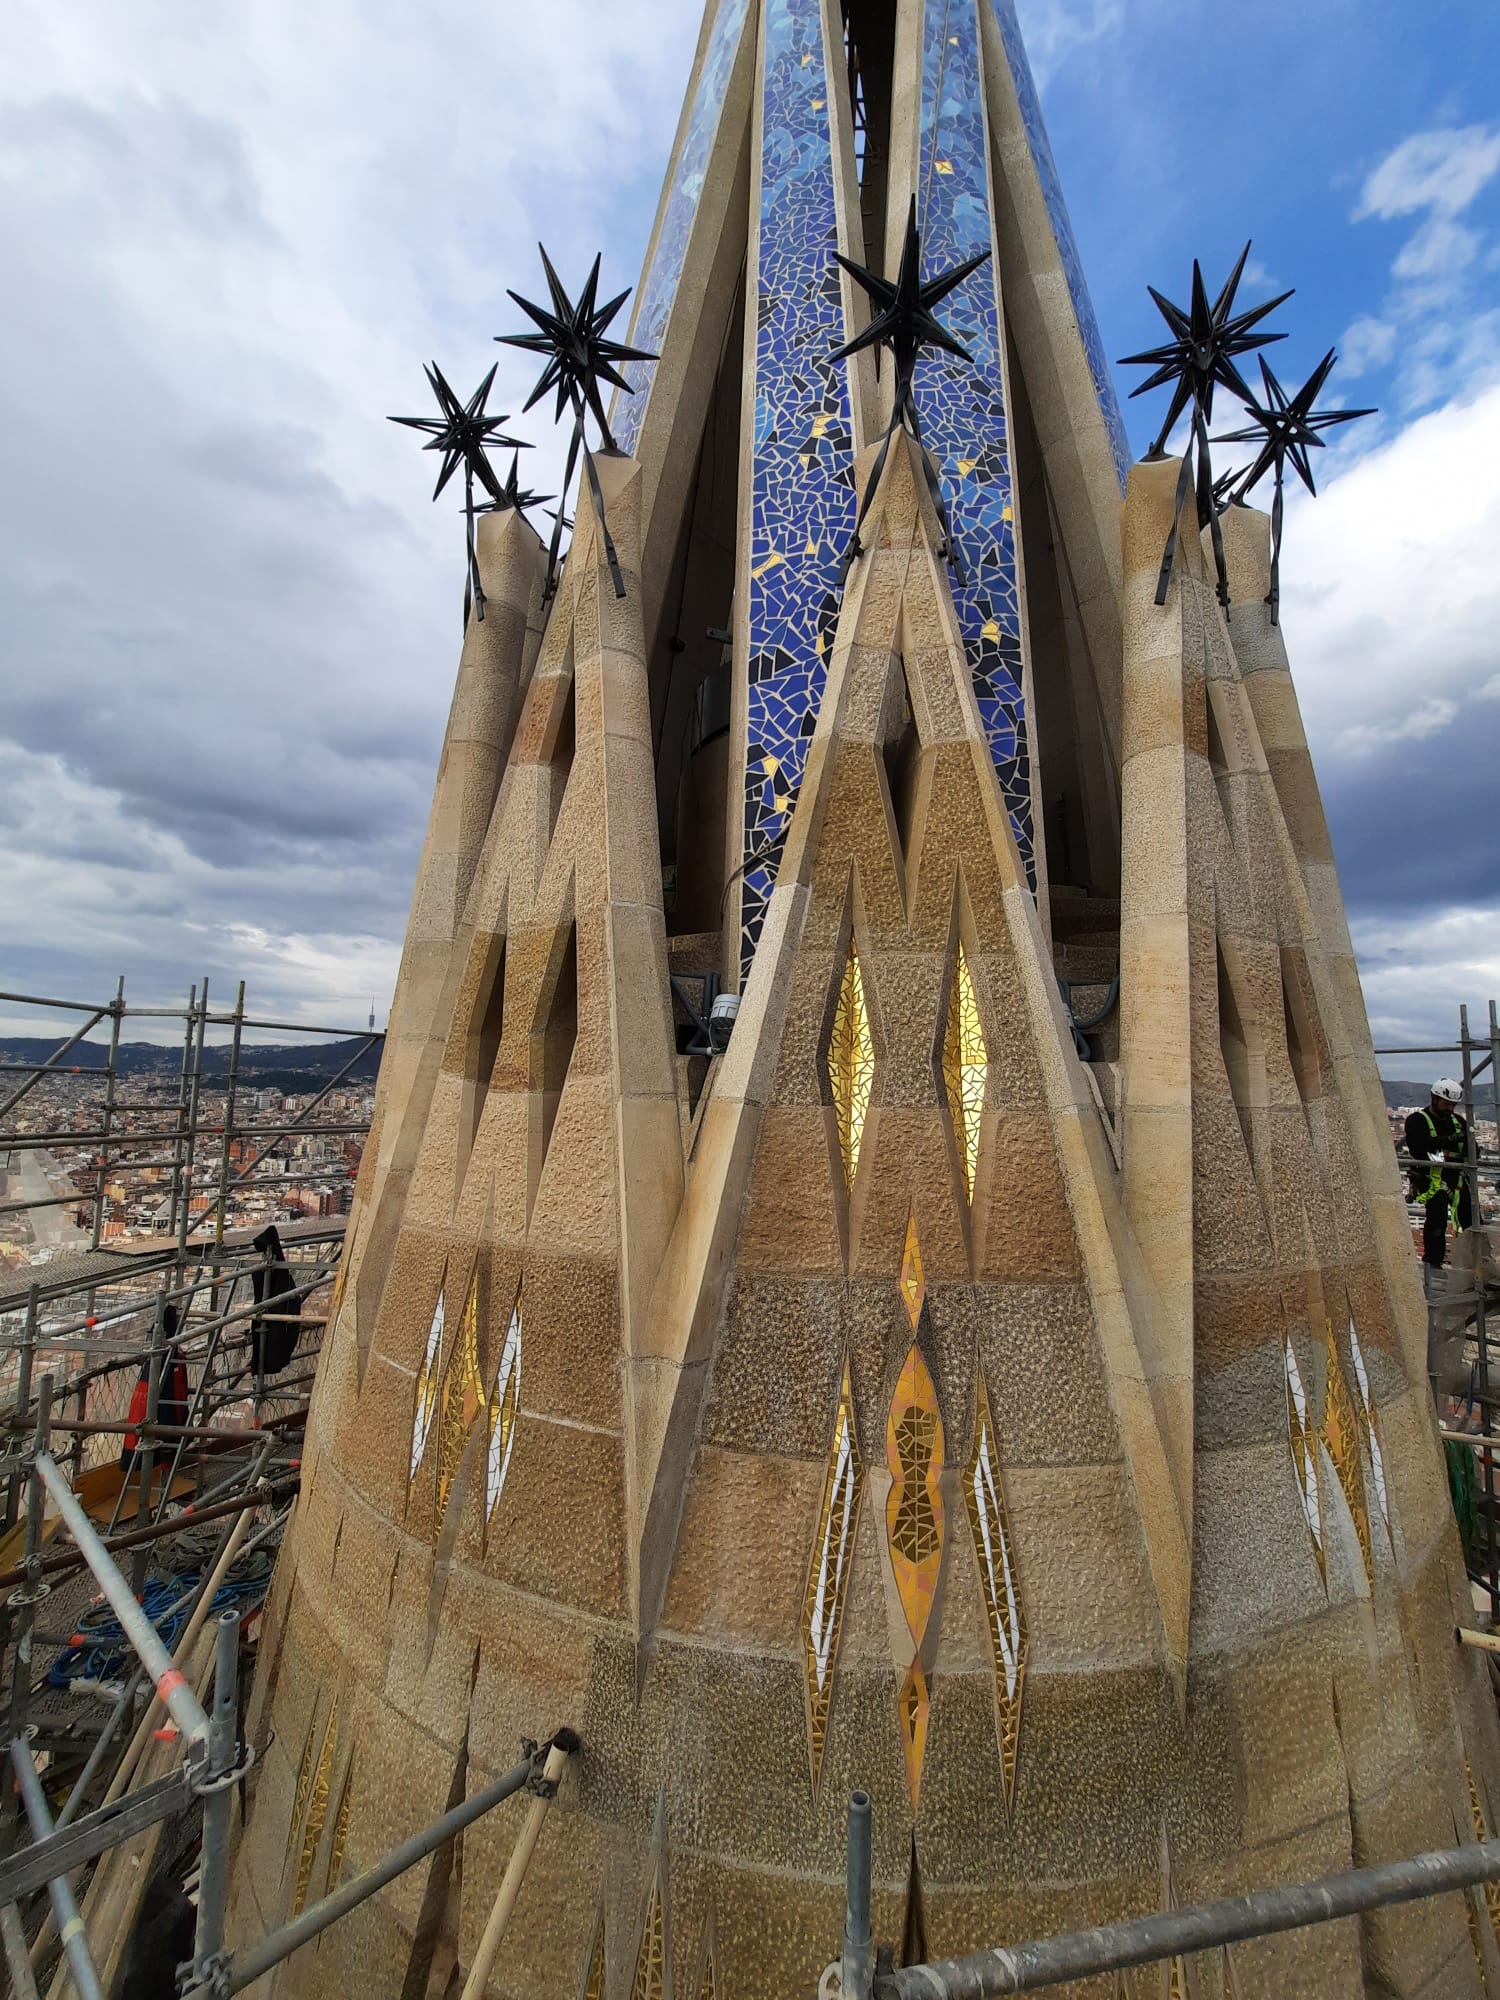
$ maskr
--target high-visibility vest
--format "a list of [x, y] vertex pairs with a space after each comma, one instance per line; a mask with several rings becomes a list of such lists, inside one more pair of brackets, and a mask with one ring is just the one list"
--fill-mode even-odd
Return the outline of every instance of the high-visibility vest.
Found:
[[[1463, 1188], [1462, 1179], [1451, 1190], [1446, 1187], [1444, 1181], [1445, 1165], [1434, 1165], [1430, 1167], [1427, 1187], [1414, 1193], [1418, 1205], [1427, 1205], [1435, 1195], [1442, 1194], [1449, 1199], [1454, 1230], [1460, 1229], [1459, 1214]], [[1438, 1135], [1435, 1122], [1429, 1110], [1423, 1109], [1419, 1114], [1426, 1123], [1431, 1142], [1434, 1146], [1438, 1144]]]

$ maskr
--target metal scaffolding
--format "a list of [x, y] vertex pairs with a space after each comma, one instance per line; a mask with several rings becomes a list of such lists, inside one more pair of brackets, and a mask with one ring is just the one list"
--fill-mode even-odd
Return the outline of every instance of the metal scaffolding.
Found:
[[[484, 1993], [550, 1799], [581, 1742], [566, 1728], [289, 1923], [229, 1951], [224, 1937], [235, 1798], [252, 1761], [241, 1721], [247, 1650], [300, 1477], [301, 1434], [344, 1232], [343, 1215], [290, 1215], [294, 1190], [349, 1183], [369, 1111], [336, 1100], [381, 1036], [252, 1019], [240, 986], [232, 1012], [211, 1012], [205, 981], [180, 1009], [128, 1007], [122, 984], [103, 1007], [3, 993], [4, 1002], [81, 1018], [42, 1061], [0, 1064], [0, 1173], [30, 1184], [0, 1187], [0, 1224], [74, 1210], [45, 1260], [0, 1275], [0, 1399], [9, 1392], [0, 1459], [0, 1688], [15, 1784], [0, 1794], [0, 1942], [16, 1995], [106, 1994], [118, 1986], [151, 1875], [197, 1889], [175, 1983], [188, 2000], [238, 1993], [516, 1792], [533, 1794], [463, 1991], [469, 2000]], [[819, 1993], [879, 2000], [1021, 1992], [1500, 1878], [1500, 1842], [1488, 1842], [937, 1964], [897, 1969], [870, 1929], [870, 1802], [856, 1792], [849, 1811], [848, 1916], [842, 1954], [825, 1972]], [[1482, 1474], [1481, 1538], [1468, 1551], [1500, 1623], [1500, 1552], [1493, 1467], [1487, 1238], [1477, 1225], [1464, 1262], [1475, 1430], [1443, 1433]], [[251, 1088], [256, 1035], [347, 1036], [355, 1052], [292, 1109]], [[1465, 1010], [1456, 1044], [1379, 1052], [1457, 1058], [1468, 1136], [1463, 1171], [1478, 1226], [1482, 1180], [1500, 1161], [1476, 1134], [1475, 1083], [1500, 1073], [1500, 1023], [1491, 1004], [1488, 1037], [1471, 1037]], [[170, 1076], [134, 1088], [122, 1030], [132, 1020], [172, 1026]], [[1461, 1629], [1455, 1641], [1500, 1654], [1500, 1638]], [[282, 1367], [268, 1367], [269, 1334], [292, 1335]], [[158, 1842], [125, 1885], [121, 1867], [145, 1839]]]
[[[1440, 1397], [1436, 1357], [1442, 1318], [1461, 1322], [1456, 1341], [1465, 1365], [1467, 1384], [1453, 1399], [1468, 1405], [1469, 1427], [1460, 1432], [1444, 1425], [1442, 1431], [1457, 1503], [1468, 1478], [1465, 1459], [1473, 1463], [1477, 1479], [1472, 1528], [1460, 1517], [1469, 1576], [1487, 1594], [1490, 1623], [1500, 1625], [1500, 1527], [1494, 1446], [1500, 1447], [1500, 1431], [1494, 1427], [1498, 1399], [1492, 1378], [1493, 1330], [1489, 1327], [1487, 1290], [1500, 1280], [1494, 1246], [1483, 1218], [1482, 1195], [1500, 1183], [1500, 1146], [1484, 1147], [1476, 1129], [1486, 1110], [1500, 1119], [1500, 1015], [1491, 999], [1486, 1033], [1471, 1035], [1468, 1006], [1460, 1006], [1458, 1040], [1430, 1047], [1407, 1045], [1376, 1049], [1377, 1057], [1416, 1056], [1451, 1059], [1462, 1090], [1461, 1110], [1466, 1130], [1465, 1158], [1451, 1164], [1467, 1190], [1472, 1225], [1450, 1248], [1453, 1281], [1435, 1285], [1430, 1272], [1425, 1272], [1429, 1320], [1428, 1365], [1435, 1399]], [[1429, 1171], [1432, 1162], [1412, 1157], [1398, 1141], [1397, 1158], [1404, 1173]], [[1476, 1084], [1489, 1078], [1488, 1106], [1481, 1102], [1476, 1116]], [[1414, 1203], [1410, 1210], [1415, 1229], [1423, 1213]]]
[[[179, 1008], [129, 1005], [122, 980], [103, 1005], [5, 992], [6, 1007], [63, 1026], [39, 1060], [0, 1061], [0, 1397], [10, 1404], [0, 1448], [0, 1686], [16, 1783], [0, 1798], [0, 1931], [14, 1991], [107, 1992], [124, 1961], [141, 1896], [101, 1894], [117, 1844], [150, 1830], [177, 1832], [166, 1865], [199, 1847], [197, 1968], [220, 1957], [232, 1787], [240, 1768], [240, 1666], [299, 1479], [301, 1436], [383, 1038], [379, 1034], [265, 1020], [247, 1013], [243, 983], [230, 1010], [214, 1011], [205, 980]], [[301, 1090], [263, 1087], [267, 1062], [286, 1080], [311, 1059], [321, 1066]], [[333, 1037], [349, 1044], [332, 1063], [306, 1052]], [[129, 1038], [133, 1031], [163, 1050], [158, 1062]], [[164, 1752], [155, 1724], [165, 1721], [176, 1745]], [[270, 1043], [293, 1034], [303, 1053]]]

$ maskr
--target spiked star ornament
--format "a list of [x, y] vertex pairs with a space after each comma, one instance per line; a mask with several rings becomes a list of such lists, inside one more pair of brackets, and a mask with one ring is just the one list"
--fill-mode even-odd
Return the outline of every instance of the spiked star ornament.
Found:
[[[628, 288], [601, 306], [596, 303], [601, 259], [597, 256], [576, 302], [570, 299], [542, 245], [538, 245], [551, 299], [550, 310], [509, 291], [509, 296], [533, 321], [538, 331], [495, 337], [502, 343], [545, 356], [544, 370], [524, 407], [527, 411], [549, 393], [556, 393], [555, 422], [571, 409], [575, 420], [567, 457], [563, 493], [566, 497], [580, 450], [593, 496], [616, 595], [624, 597], [625, 587], [605, 518], [596, 468], [583, 432], [587, 415], [592, 414], [599, 428], [602, 449], [616, 450], [601, 393], [601, 384], [610, 384], [632, 394], [631, 385], [615, 364], [630, 360], [651, 361], [658, 356], [608, 337], [606, 331], [631, 293]], [[547, 592], [555, 589], [563, 519], [560, 506], [549, 555]]]
[[923, 445], [913, 386], [916, 364], [924, 348], [938, 348], [972, 364], [972, 357], [936, 318], [934, 309], [988, 259], [988, 250], [924, 282], [921, 276], [920, 238], [913, 195], [897, 278], [892, 281], [836, 252], [837, 261], [867, 294], [874, 308], [869, 324], [856, 336], [833, 352], [832, 360], [846, 359], [870, 347], [877, 351], [888, 347], [895, 363], [892, 417], [869, 478], [844, 563], [844, 572], [863, 551], [859, 532], [879, 483], [891, 441], [897, 429], [904, 427], [919, 445], [927, 484], [944, 532], [944, 551], [961, 584], [964, 578], [937, 476]]
[[513, 510], [523, 514], [533, 507], [542, 506], [555, 496], [540, 493], [520, 486], [518, 474], [518, 453], [513, 451], [511, 467], [505, 480], [494, 497], [476, 508], [476, 512], [493, 512]]
[[1173, 335], [1169, 343], [1123, 359], [1122, 365], [1145, 365], [1155, 371], [1132, 392], [1133, 397], [1170, 382], [1173, 391], [1168, 411], [1148, 458], [1162, 457], [1168, 436], [1182, 414], [1191, 407], [1192, 434], [1182, 462], [1172, 523], [1164, 550], [1155, 602], [1165, 604], [1177, 546], [1177, 526], [1191, 477], [1196, 477], [1199, 526], [1211, 526], [1220, 602], [1228, 607], [1228, 585], [1218, 513], [1213, 500], [1214, 485], [1208, 431], [1216, 386], [1249, 400], [1250, 392], [1237, 365], [1237, 358], [1285, 336], [1256, 330], [1271, 312], [1293, 294], [1288, 291], [1261, 305], [1236, 314], [1233, 307], [1250, 248], [1248, 242], [1218, 296], [1210, 303], [1198, 261], [1194, 261], [1190, 306], [1186, 311], [1149, 286], [1148, 291]]
[[464, 468], [467, 563], [465, 618], [466, 624], [471, 600], [479, 620], [484, 618], [485, 599], [480, 583], [474, 536], [474, 480], [498, 502], [503, 491], [486, 455], [490, 447], [530, 448], [522, 442], [504, 435], [500, 427], [509, 420], [504, 414], [490, 415], [485, 408], [497, 368], [492, 367], [467, 403], [461, 403], [434, 361], [425, 370], [440, 412], [438, 418], [393, 417], [388, 420], [427, 435], [424, 450], [440, 452], [441, 460], [433, 497], [436, 501], [460, 465]]
[[1269, 470], [1274, 474], [1270, 584], [1266, 602], [1270, 605], [1273, 625], [1279, 619], [1279, 558], [1282, 538], [1284, 468], [1289, 459], [1309, 494], [1317, 494], [1308, 451], [1325, 445], [1322, 433], [1339, 425], [1375, 413], [1373, 409], [1318, 411], [1314, 405], [1337, 359], [1331, 348], [1297, 392], [1289, 397], [1262, 355], [1260, 364], [1265, 400], [1263, 405], [1247, 391], [1243, 399], [1252, 422], [1241, 429], [1220, 435], [1214, 442], [1258, 444], [1259, 450], [1251, 465], [1238, 476], [1234, 498], [1242, 502]]

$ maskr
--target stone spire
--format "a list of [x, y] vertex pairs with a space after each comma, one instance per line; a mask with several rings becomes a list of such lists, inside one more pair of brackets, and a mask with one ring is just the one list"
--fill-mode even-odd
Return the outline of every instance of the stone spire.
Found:
[[[875, 1799], [878, 1930], [963, 1950], [1198, 1897], [1446, 1844], [1474, 1795], [1500, 1808], [1500, 1742], [1482, 1670], [1451, 1643], [1467, 1595], [1423, 1373], [1421, 1306], [1336, 877], [1280, 631], [1256, 599], [1269, 558], [1265, 516], [1233, 508], [1223, 528], [1235, 607], [1226, 621], [1192, 520], [1164, 604], [1153, 601], [1178, 464], [1133, 467], [1010, 0], [719, 0], [708, 9], [636, 306], [628, 380], [595, 463], [624, 597], [587, 487], [555, 597], [543, 604], [541, 546], [515, 514], [480, 524], [486, 620], [469, 628], [363, 1172], [313, 1406], [303, 1496], [276, 1582], [257, 1691], [264, 1754], [238, 1872], [241, 1931], [278, 1921], [564, 1724], [583, 1738], [515, 1905], [491, 1994], [810, 1996], [839, 1943], [843, 1800], [856, 1783]], [[416, 1996], [473, 1953], [519, 1822], [514, 1805], [333, 1929], [274, 1989]], [[1426, 1994], [1473, 1951], [1454, 1898], [1234, 1951], [1237, 1994]], [[987, 254], [943, 306], [968, 356], [927, 352], [877, 479], [891, 386], [867, 353], [831, 358], [866, 325], [864, 292], [834, 258], [894, 273], [913, 204], [928, 273]]]

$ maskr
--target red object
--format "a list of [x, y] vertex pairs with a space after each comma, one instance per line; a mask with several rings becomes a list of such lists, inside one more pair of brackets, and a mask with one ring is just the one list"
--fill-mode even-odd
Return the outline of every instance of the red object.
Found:
[[[189, 1402], [189, 1391], [186, 1365], [177, 1359], [163, 1373], [158, 1399], [158, 1419], [162, 1424], [185, 1423]], [[146, 1421], [149, 1398], [149, 1368], [143, 1368], [131, 1396], [127, 1419], [133, 1425]], [[133, 1429], [126, 1432], [122, 1448], [125, 1455], [138, 1449], [140, 1441], [138, 1432]]]

